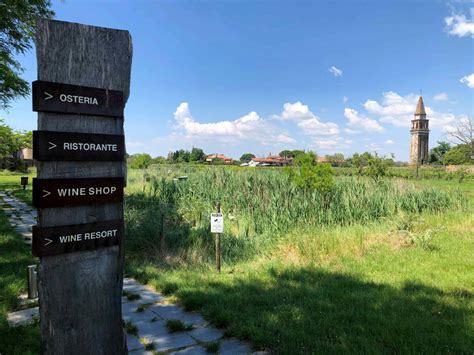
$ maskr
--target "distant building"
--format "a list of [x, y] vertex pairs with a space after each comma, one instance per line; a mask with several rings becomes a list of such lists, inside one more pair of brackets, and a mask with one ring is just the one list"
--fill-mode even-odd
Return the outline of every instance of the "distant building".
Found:
[[223, 161], [224, 161], [225, 164], [232, 164], [233, 160], [233, 159], [222, 154], [211, 154], [206, 157], [206, 162], [211, 164], [214, 159], [219, 159]]
[[416, 165], [427, 164], [429, 161], [429, 120], [426, 119], [426, 114], [425, 110], [422, 96], [420, 96], [418, 102], [412, 123], [412, 127], [410, 131], [411, 135], [410, 156], [410, 165]]
[[317, 156], [317, 162], [320, 163], [328, 163], [328, 159], [327, 156]]
[[269, 155], [268, 157], [258, 158], [253, 158], [249, 164], [247, 165], [252, 166], [286, 166], [292, 163], [292, 157], [285, 157], [275, 156]]
[[25, 148], [21, 149], [12, 155], [14, 156], [12, 157], [19, 159], [27, 161], [32, 161], [33, 159], [33, 150], [30, 148]]

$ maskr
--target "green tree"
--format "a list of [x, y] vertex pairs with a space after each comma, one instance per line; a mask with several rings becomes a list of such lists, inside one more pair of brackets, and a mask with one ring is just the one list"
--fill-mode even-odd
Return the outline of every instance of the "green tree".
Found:
[[203, 150], [199, 148], [195, 148], [193, 147], [189, 156], [189, 161], [195, 162], [199, 162], [204, 161], [205, 157], [205, 154]]
[[293, 150], [291, 154], [293, 155], [290, 155], [294, 158], [296, 158], [300, 155], [304, 155], [305, 153], [305, 151], [301, 150]]
[[243, 162], [247, 163], [251, 161], [254, 157], [255, 159], [255, 155], [251, 153], [247, 153], [243, 154], [240, 158], [240, 161]]
[[166, 158], [162, 156], [159, 156], [152, 159], [152, 164], [165, 164], [167, 162]]
[[322, 194], [326, 194], [330, 192], [334, 184], [333, 177], [333, 170], [329, 164], [322, 163], [316, 164], [316, 154], [312, 152], [308, 152], [297, 157], [294, 162], [295, 168], [289, 168], [286, 170], [289, 174], [292, 181], [297, 187], [307, 190], [316, 190]]
[[430, 157], [429, 162], [432, 163], [441, 163], [443, 160], [444, 156], [451, 148], [450, 142], [438, 141], [438, 146], [435, 147], [430, 150]]
[[281, 157], [293, 158], [294, 156], [293, 151], [289, 150], [282, 150], [279, 154], [280, 158]]
[[129, 161], [129, 165], [131, 169], [144, 169], [148, 168], [151, 164], [153, 160], [152, 157], [148, 154], [145, 153], [141, 154], [135, 154], [130, 156]]
[[345, 159], [344, 154], [340, 153], [336, 153], [332, 155], [326, 155], [326, 158], [328, 162], [332, 166], [336, 167], [344, 165], [345, 161]]
[[366, 174], [371, 177], [377, 182], [381, 177], [385, 176], [389, 167], [393, 165], [393, 159], [390, 158], [380, 157], [375, 153], [368, 158], [367, 165]]
[[355, 153], [350, 159], [351, 164], [358, 169], [358, 174], [359, 176], [363, 174], [364, 166], [365, 168], [368, 164], [369, 159], [371, 158], [371, 154], [369, 152], [365, 152], [362, 154]]
[[9, 126], [5, 124], [3, 119], [0, 118], [0, 158], [6, 158], [11, 156], [14, 152], [18, 150], [18, 142], [15, 138], [15, 134], [13, 130]]
[[444, 165], [458, 165], [470, 163], [472, 161], [470, 156], [471, 154], [471, 146], [468, 144], [461, 144], [454, 147], [447, 152], [444, 156], [442, 161]]
[[26, 97], [29, 92], [29, 83], [21, 78], [20, 76], [24, 69], [22, 67], [15, 57], [20, 54], [23, 54], [30, 49], [35, 35], [35, 29], [38, 19], [43, 18], [50, 18], [54, 16], [54, 12], [51, 9], [51, 2], [48, 0], [2, 0], [0, 3], [0, 109], [5, 109], [9, 107], [11, 101], [18, 97]]

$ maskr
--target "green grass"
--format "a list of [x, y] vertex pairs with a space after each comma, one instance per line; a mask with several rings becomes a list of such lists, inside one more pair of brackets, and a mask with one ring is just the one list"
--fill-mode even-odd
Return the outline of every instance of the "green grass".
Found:
[[169, 319], [171, 320], [167, 320], [166, 325], [168, 329], [171, 333], [177, 332], [188, 331], [193, 329], [194, 328], [193, 325], [189, 324], [185, 324], [183, 321], [176, 319]]
[[[471, 215], [474, 199], [474, 182], [469, 178], [460, 183], [456, 180], [387, 180], [379, 185], [363, 178], [356, 187], [354, 178], [338, 177], [339, 191], [330, 210], [322, 211], [317, 196], [305, 196], [289, 187], [281, 170], [219, 169], [184, 167], [173, 171], [130, 172], [126, 203], [127, 237], [126, 271], [129, 275], [151, 284], [188, 309], [198, 311], [217, 326], [225, 328], [227, 334], [252, 341], [256, 348], [286, 353], [471, 353], [474, 348], [474, 220]], [[39, 331], [36, 325], [11, 330], [6, 327], [5, 313], [15, 307], [16, 296], [26, 288], [24, 273], [31, 259], [29, 250], [13, 232], [1, 214], [0, 224], [0, 353], [38, 353]], [[209, 232], [209, 215], [217, 200], [221, 200], [226, 219], [226, 232], [223, 236], [223, 272], [217, 275], [213, 266], [213, 239]], [[31, 202], [31, 189], [24, 193], [14, 186], [16, 177], [0, 175], [0, 189], [9, 188], [21, 199]], [[171, 178], [188, 174], [189, 180], [176, 183]]]
[[177, 299], [188, 309], [198, 310], [216, 325], [225, 328], [227, 334], [252, 341], [258, 349], [265, 349], [284, 353], [469, 353], [474, 347], [474, 261], [474, 240], [472, 236], [473, 218], [461, 212], [423, 216], [424, 222], [417, 224], [412, 230], [417, 235], [429, 229], [436, 230], [429, 250], [412, 244], [403, 231], [397, 230], [397, 223], [389, 222], [360, 226], [333, 228], [322, 231], [295, 231], [276, 248], [273, 255], [250, 262], [225, 267], [221, 274], [214, 273], [210, 267], [194, 268], [164, 269], [152, 264], [135, 263], [129, 264], [129, 271]]
[[[14, 196], [32, 206], [32, 180], [36, 175], [36, 169], [31, 169], [30, 173], [21, 173], [5, 171], [0, 171], [0, 191], [8, 190], [12, 192]], [[28, 185], [24, 191], [19, 179], [23, 176], [28, 176]]]
[[39, 327], [37, 323], [32, 325], [24, 326], [16, 328], [9, 328], [6, 319], [7, 313], [15, 309], [17, 305], [17, 300], [19, 295], [26, 292], [26, 274], [27, 266], [36, 262], [31, 255], [30, 248], [26, 246], [22, 240], [13, 230], [10, 226], [3, 212], [0, 209], [0, 353], [5, 354], [36, 354], [40, 352]]
[[[126, 216], [127, 224], [127, 273], [151, 284], [187, 309], [199, 311], [215, 325], [226, 329], [226, 334], [251, 341], [258, 350], [269, 350], [278, 353], [469, 353], [474, 347], [474, 250], [472, 206], [473, 181], [386, 179], [378, 184], [366, 178], [339, 177], [329, 206], [321, 205], [318, 194], [307, 194], [292, 187], [281, 170], [197, 169], [193, 171], [166, 171], [132, 172], [129, 176]], [[214, 208], [215, 201], [220, 201], [226, 218], [226, 231], [222, 237], [224, 266], [221, 274], [215, 273], [213, 263], [213, 239], [209, 232], [209, 214]], [[180, 175], [188, 175], [188, 180], [175, 182], [171, 179]]]

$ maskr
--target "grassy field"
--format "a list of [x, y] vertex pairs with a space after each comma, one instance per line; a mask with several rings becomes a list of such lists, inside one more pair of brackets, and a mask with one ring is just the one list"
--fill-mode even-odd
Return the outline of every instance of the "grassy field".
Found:
[[[319, 196], [293, 190], [283, 176], [274, 176], [275, 172], [263, 172], [239, 177], [234, 171], [231, 175], [201, 171], [164, 171], [130, 172], [127, 202], [127, 272], [151, 284], [188, 308], [199, 311], [229, 334], [252, 341], [257, 348], [284, 353], [445, 353], [469, 353], [474, 347], [474, 237], [474, 222], [469, 205], [474, 187], [473, 181], [433, 180], [407, 181], [396, 179], [377, 184], [365, 179], [338, 178], [337, 197], [329, 206], [321, 205]], [[213, 270], [213, 241], [209, 231], [209, 215], [216, 200], [221, 201], [226, 218], [226, 232], [223, 236], [224, 269], [220, 275]], [[188, 178], [172, 182], [172, 178], [187, 174]]]
[[21, 293], [25, 293], [27, 288], [26, 279], [27, 265], [35, 263], [30, 248], [25, 245], [22, 239], [14, 231], [11, 227], [4, 213], [0, 209], [0, 354], [38, 354], [40, 345], [39, 336], [39, 328], [37, 324], [15, 328], [9, 328], [6, 319], [6, 314], [16, 308], [18, 304], [18, 297]]
[[[472, 179], [428, 180], [389, 179], [377, 184], [365, 178], [337, 177], [336, 196], [328, 204], [316, 193], [307, 194], [293, 188], [279, 170], [211, 170], [204, 168], [169, 168], [156, 170], [129, 172], [125, 214], [127, 225], [126, 273], [149, 283], [189, 309], [198, 311], [229, 335], [250, 340], [256, 348], [286, 353], [471, 353], [474, 348], [474, 220], [473, 216], [474, 186]], [[37, 325], [11, 330], [6, 327], [5, 313], [15, 307], [17, 295], [25, 290], [25, 267], [31, 261], [30, 252], [15, 236], [0, 211], [0, 353], [38, 353], [39, 334]], [[223, 236], [223, 271], [217, 275], [213, 265], [213, 238], [209, 231], [209, 214], [214, 211], [215, 201], [220, 201], [225, 215], [226, 231]], [[0, 176], [0, 189], [14, 189], [17, 196], [31, 203], [30, 189], [24, 193], [18, 189], [19, 176]]]

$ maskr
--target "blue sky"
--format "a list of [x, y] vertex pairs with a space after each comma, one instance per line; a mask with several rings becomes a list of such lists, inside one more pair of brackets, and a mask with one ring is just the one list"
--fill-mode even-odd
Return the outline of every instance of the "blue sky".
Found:
[[[399, 160], [408, 160], [410, 123], [421, 88], [431, 125], [430, 145], [443, 138], [444, 131], [461, 119], [474, 115], [474, 21], [474, 3], [470, 1], [350, 1], [78, 1], [68, 0], [64, 2], [53, 1], [56, 19], [127, 30], [132, 34], [134, 51], [131, 94], [126, 107], [126, 139], [128, 153], [147, 152], [154, 156], [181, 148], [201, 147], [208, 153], [223, 153], [236, 158], [247, 151], [261, 156], [287, 149], [313, 149], [320, 155], [341, 152], [347, 155], [368, 150], [383, 154], [394, 153]], [[31, 111], [31, 98], [15, 101], [9, 111], [0, 113], [14, 129], [36, 129], [36, 113]], [[26, 69], [24, 76], [28, 81], [36, 80], [36, 63], [33, 49], [29, 54], [18, 58]]]

